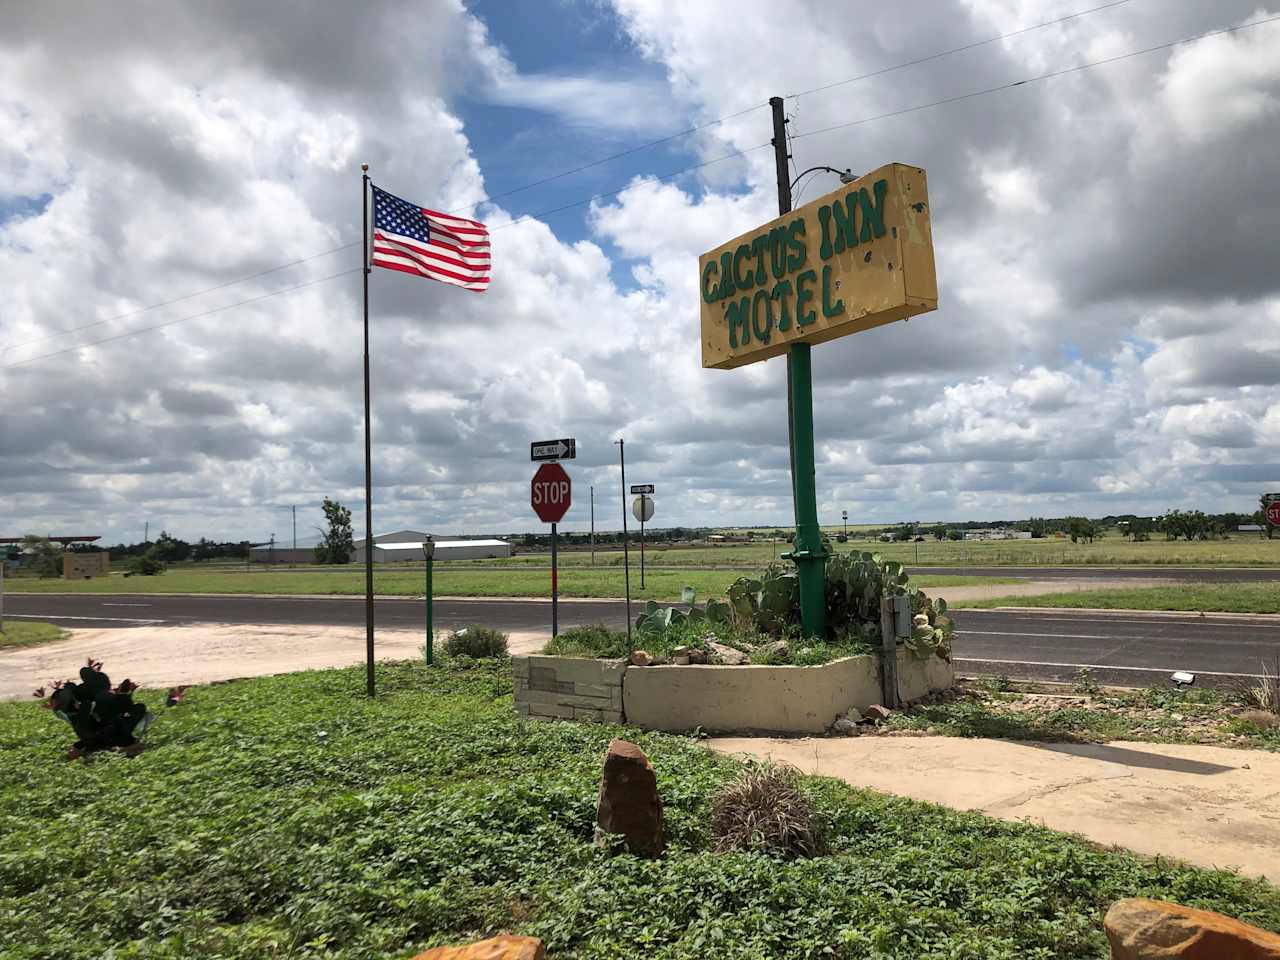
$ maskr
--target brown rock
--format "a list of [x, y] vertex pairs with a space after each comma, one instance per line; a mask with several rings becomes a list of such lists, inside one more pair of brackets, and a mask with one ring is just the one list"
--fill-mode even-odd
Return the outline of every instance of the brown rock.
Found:
[[746, 654], [732, 647], [712, 641], [709, 645], [712, 653], [720, 662], [726, 665], [741, 665], [747, 663], [749, 659]]
[[545, 950], [542, 940], [535, 938], [503, 934], [496, 937], [464, 946], [452, 946], [436, 947], [419, 954], [412, 960], [545, 960]]
[[879, 704], [872, 704], [863, 713], [864, 719], [876, 722], [880, 722], [889, 719], [893, 712]]
[[597, 812], [597, 836], [612, 834], [624, 836], [629, 851], [640, 856], [657, 856], [665, 847], [662, 806], [657, 792], [656, 777], [650, 762], [638, 745], [616, 738], [609, 745], [604, 765]]
[[654, 659], [647, 651], [641, 650], [635, 650], [630, 655], [630, 664], [634, 666], [639, 666], [641, 667], [648, 666], [654, 663]]
[[1107, 911], [1104, 922], [1113, 960], [1280, 960], [1280, 936], [1217, 913], [1145, 898], [1131, 898], [1118, 901]]

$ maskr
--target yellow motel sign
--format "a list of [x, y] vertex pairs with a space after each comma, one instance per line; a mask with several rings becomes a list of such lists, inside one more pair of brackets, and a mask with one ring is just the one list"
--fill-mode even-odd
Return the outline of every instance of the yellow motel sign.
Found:
[[786, 353], [792, 343], [816, 344], [937, 309], [937, 291], [926, 175], [922, 168], [893, 162], [704, 254], [699, 260], [702, 366], [709, 368], [732, 368]]

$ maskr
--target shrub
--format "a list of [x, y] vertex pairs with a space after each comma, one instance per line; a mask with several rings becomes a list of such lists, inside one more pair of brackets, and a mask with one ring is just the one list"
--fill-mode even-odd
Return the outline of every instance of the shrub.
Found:
[[820, 854], [824, 847], [824, 827], [821, 817], [801, 787], [799, 772], [794, 768], [780, 764], [767, 763], [750, 767], [723, 788], [716, 798], [713, 807], [713, 831], [718, 852], [741, 850], [765, 852], [785, 857], [808, 857]]
[[154, 547], [145, 554], [134, 558], [129, 563], [129, 574], [134, 575], [153, 576], [164, 572], [165, 566], [158, 557]]
[[508, 657], [508, 636], [494, 629], [477, 625], [473, 625], [450, 633], [444, 643], [445, 652], [450, 656], [466, 656], [474, 659], [503, 658]]
[[551, 640], [544, 648], [543, 653], [550, 655], [591, 658], [623, 658], [629, 655], [627, 635], [622, 632], [612, 630], [601, 624], [572, 627], [562, 632]]

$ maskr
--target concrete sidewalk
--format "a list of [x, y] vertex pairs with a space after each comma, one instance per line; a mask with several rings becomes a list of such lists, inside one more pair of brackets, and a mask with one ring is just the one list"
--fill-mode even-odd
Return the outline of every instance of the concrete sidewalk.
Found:
[[808, 773], [840, 778], [851, 784], [1011, 820], [1029, 819], [1054, 829], [1076, 833], [1100, 844], [1124, 847], [1142, 854], [1177, 858], [1200, 866], [1238, 869], [1243, 873], [1280, 882], [1280, 753], [1209, 746], [1142, 743], [1075, 744], [930, 737], [867, 737], [786, 739], [716, 738], [707, 742], [712, 750], [784, 761]]

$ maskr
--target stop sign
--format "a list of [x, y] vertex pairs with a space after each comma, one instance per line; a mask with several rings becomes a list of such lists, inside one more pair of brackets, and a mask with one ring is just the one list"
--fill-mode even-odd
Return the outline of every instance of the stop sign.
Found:
[[571, 481], [565, 470], [557, 462], [541, 464], [531, 482], [531, 504], [534, 511], [543, 522], [555, 523], [561, 520], [571, 505]]
[[1271, 502], [1267, 506], [1265, 515], [1268, 523], [1275, 526], [1280, 526], [1280, 500]]

